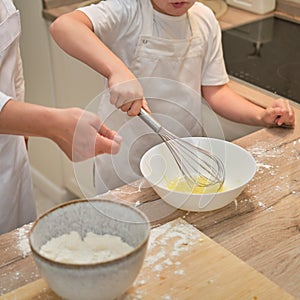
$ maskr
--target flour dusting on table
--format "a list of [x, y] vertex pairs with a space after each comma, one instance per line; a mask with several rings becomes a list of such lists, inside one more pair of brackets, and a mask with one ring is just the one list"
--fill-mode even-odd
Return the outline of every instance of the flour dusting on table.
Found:
[[17, 243], [17, 247], [21, 254], [23, 258], [27, 257], [31, 252], [31, 251], [28, 238], [29, 231], [32, 225], [33, 224], [28, 224], [21, 227], [16, 230]]
[[[257, 196], [258, 192], [266, 188], [266, 184], [264, 180], [260, 181], [260, 178], [265, 178], [266, 173], [268, 176], [268, 186], [274, 186], [276, 192], [284, 194], [288, 193], [295, 194], [299, 194], [299, 188], [295, 184], [295, 179], [298, 175], [295, 173], [295, 169], [294, 167], [295, 161], [300, 159], [300, 139], [298, 139], [293, 142], [293, 148], [288, 144], [282, 144], [282, 146], [270, 148], [270, 143], [262, 141], [258, 141], [253, 145], [246, 149], [252, 154], [256, 161], [257, 168], [257, 172], [251, 183], [251, 188], [248, 188], [247, 192], [250, 197], [257, 205], [259, 207], [267, 211], [272, 212], [274, 208], [263, 201], [269, 198], [267, 192], [271, 193], [275, 190], [269, 190], [265, 192], [264, 199], [258, 199]], [[282, 168], [280, 162], [285, 161], [285, 168], [289, 168], [291, 172], [282, 174]]]
[[[143, 271], [140, 273], [133, 286], [134, 290], [125, 295], [125, 300], [132, 300], [143, 299], [145, 291], [139, 288], [150, 282], [155, 278], [158, 280], [163, 280], [167, 278], [167, 272], [172, 272], [179, 279], [186, 274], [185, 266], [181, 262], [184, 255], [190, 250], [192, 246], [198, 243], [203, 243], [203, 237], [200, 231], [192, 225], [182, 220], [177, 220], [152, 229], [151, 232], [148, 245], [148, 251], [144, 262]], [[170, 295], [166, 294], [159, 299], [171, 299]]]

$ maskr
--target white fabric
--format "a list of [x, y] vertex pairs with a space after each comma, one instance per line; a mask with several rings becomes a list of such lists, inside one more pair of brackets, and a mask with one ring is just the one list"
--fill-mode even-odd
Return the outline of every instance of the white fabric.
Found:
[[16, 97], [16, 100], [23, 101], [24, 103], [25, 93], [25, 85], [23, 73], [23, 68], [20, 50], [20, 49], [18, 46], [17, 53], [17, 60], [15, 76]]
[[[141, 2], [149, 2], [148, 13], [152, 14], [153, 9], [150, 0], [108, 0], [106, 1], [100, 1], [98, 4], [78, 9], [86, 14], [92, 22], [96, 34], [128, 67], [133, 59], [137, 43], [142, 30], [143, 18], [143, 14], [141, 11]], [[228, 79], [223, 59], [221, 40], [221, 31], [218, 22], [210, 9], [197, 1], [189, 11], [193, 14], [197, 25], [205, 43], [206, 50], [206, 54], [203, 60], [202, 85], [218, 85], [226, 83]], [[189, 35], [189, 30], [181, 26], [187, 26], [186, 16], [173, 17], [154, 12], [153, 35], [162, 38], [169, 38], [173, 36], [179, 39], [183, 36], [177, 36], [177, 32], [187, 32]], [[172, 25], [164, 26], [167, 20]]]
[[11, 97], [5, 94], [0, 91], [0, 113], [2, 109], [7, 102], [7, 101], [11, 99]]
[[[36, 212], [33, 197], [32, 187], [29, 164], [24, 139], [24, 137], [8, 135], [0, 135], [0, 180], [1, 184], [0, 195], [0, 234], [11, 230], [32, 221], [36, 218]], [[19, 51], [20, 19], [19, 12], [17, 12], [11, 0], [0, 0], [0, 15], [1, 17], [0, 30], [0, 99], [2, 106], [10, 98], [16, 98], [17, 94], [16, 83], [16, 77], [20, 76]], [[18, 82], [23, 82], [20, 78]]]
[[183, 39], [188, 38], [191, 36], [191, 32], [188, 19], [187, 19], [186, 15], [179, 16], [175, 18], [172, 16], [167, 15], [154, 10], [153, 13], [154, 13], [153, 26], [153, 35], [159, 37], [167, 39]]
[[[122, 59], [132, 71], [142, 84], [147, 101], [154, 116], [167, 128], [179, 136], [197, 136], [202, 135], [201, 85], [205, 82], [205, 84], [223, 84], [228, 81], [223, 61], [219, 26], [210, 10], [202, 5], [196, 5], [184, 16], [174, 17], [155, 12], [149, 0], [130, 1], [126, 0], [108, 0], [87, 8], [81, 9], [92, 21], [96, 33], [112, 51]], [[109, 126], [117, 130], [124, 138], [120, 153], [114, 156], [101, 156], [97, 158], [95, 185], [98, 193], [114, 188], [122, 184], [131, 182], [140, 176], [139, 167], [139, 162], [142, 155], [148, 148], [162, 141], [138, 118], [127, 118], [125, 114], [120, 111], [115, 111], [107, 101], [108, 95], [103, 95], [103, 101], [99, 110], [100, 118]], [[176, 32], [180, 33], [178, 38]]]

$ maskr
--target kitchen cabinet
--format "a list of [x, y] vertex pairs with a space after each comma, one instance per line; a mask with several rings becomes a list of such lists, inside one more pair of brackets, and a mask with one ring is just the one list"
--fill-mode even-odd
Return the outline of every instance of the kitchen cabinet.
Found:
[[[104, 90], [105, 85], [104, 80], [100, 75], [79, 61], [71, 57], [61, 50], [51, 38], [49, 38], [53, 76], [53, 83], [55, 94], [56, 103], [58, 107], [68, 107], [77, 106], [85, 109], [93, 99]], [[82, 195], [94, 195], [93, 178], [93, 159], [79, 163], [72, 163], [64, 156], [62, 159], [62, 171], [65, 187], [81, 198]], [[78, 180], [80, 183], [80, 188], [78, 185]], [[51, 24], [47, 22], [48, 27]], [[74, 170], [76, 170], [77, 176], [74, 171]]]

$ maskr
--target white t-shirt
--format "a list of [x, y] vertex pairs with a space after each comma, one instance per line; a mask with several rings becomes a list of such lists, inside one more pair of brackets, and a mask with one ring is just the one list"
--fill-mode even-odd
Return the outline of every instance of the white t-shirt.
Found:
[[[135, 50], [139, 37], [142, 32], [143, 16], [141, 9], [140, 1], [148, 1], [146, 0], [109, 0], [99, 2], [98, 4], [78, 9], [87, 15], [93, 25], [95, 34], [129, 67], [134, 58]], [[221, 40], [221, 31], [218, 23], [212, 11], [206, 6], [201, 3], [196, 2], [189, 11], [194, 16], [205, 41], [205, 46], [206, 50], [202, 67], [202, 78], [201, 85], [220, 85], [228, 82], [228, 76], [226, 72], [223, 56]], [[186, 14], [181, 16], [171, 16], [160, 13], [154, 10], [150, 4], [149, 8], [153, 10], [153, 35], [159, 37], [169, 39], [183, 39], [188, 38], [191, 34], [188, 18]], [[152, 14], [151, 10], [148, 14]]]
[[8, 96], [0, 91], [0, 113], [2, 109], [9, 100], [13, 98], [9, 96]]
[[[15, 99], [19, 100], [24, 101], [24, 83], [23, 70], [21, 57], [20, 53], [20, 49], [18, 49], [17, 57], [17, 61], [15, 67], [14, 78], [14, 82], [16, 91], [16, 95]], [[8, 95], [3, 91], [0, 90], [0, 112], [7, 102], [9, 100], [13, 98], [12, 95]], [[2, 1], [0, 1], [0, 23], [1, 23], [7, 18], [8, 14], [6, 6], [4, 5]], [[6, 34], [6, 33], [2, 31], [1, 34]], [[1, 61], [0, 63], [0, 69], [1, 67]]]
[[[5, 19], [7, 15], [7, 11], [6, 8], [2, 2], [0, 0], [0, 23], [2, 23]], [[0, 91], [0, 111], [1, 111], [3, 107], [10, 98], [11, 100], [11, 97]], [[1, 64], [0, 67], [1, 69]]]

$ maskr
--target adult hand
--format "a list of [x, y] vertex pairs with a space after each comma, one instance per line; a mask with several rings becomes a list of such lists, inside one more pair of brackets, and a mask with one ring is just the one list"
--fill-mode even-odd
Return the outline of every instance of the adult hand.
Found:
[[274, 101], [270, 106], [266, 108], [263, 116], [262, 117], [263, 122], [265, 123], [267, 127], [280, 126], [284, 126], [293, 127], [295, 123], [295, 117], [294, 112], [288, 100], [280, 98]]
[[62, 150], [68, 157], [71, 160], [75, 162], [82, 161], [100, 154], [106, 153], [114, 154], [118, 153], [122, 139], [116, 132], [106, 127], [96, 115], [90, 112], [84, 111], [78, 108], [68, 108], [66, 109], [60, 109], [56, 111], [56, 125], [50, 137]]

